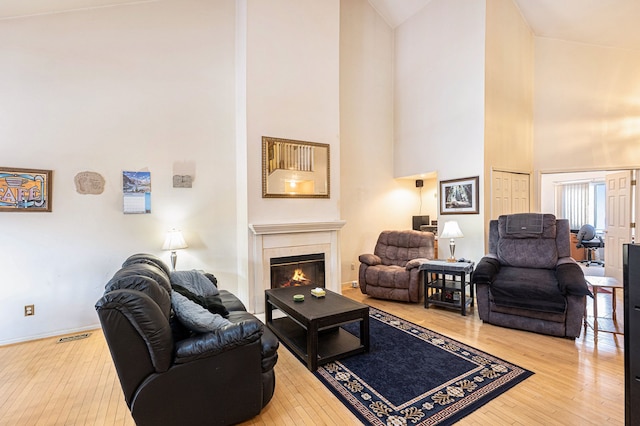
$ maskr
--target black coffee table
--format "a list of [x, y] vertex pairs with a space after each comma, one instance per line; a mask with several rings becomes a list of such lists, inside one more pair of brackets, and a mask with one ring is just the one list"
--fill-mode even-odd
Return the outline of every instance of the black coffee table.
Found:
[[[369, 306], [360, 303], [328, 290], [323, 298], [317, 298], [311, 295], [312, 286], [299, 286], [265, 290], [265, 317], [267, 325], [288, 349], [292, 350], [305, 364], [310, 371], [315, 371], [318, 365], [351, 355], [369, 351]], [[360, 337], [355, 336], [339, 326], [355, 322], [360, 322]], [[286, 316], [274, 319], [272, 312], [277, 309], [282, 311]], [[305, 297], [303, 302], [295, 302], [292, 296], [296, 294], [301, 294]]]

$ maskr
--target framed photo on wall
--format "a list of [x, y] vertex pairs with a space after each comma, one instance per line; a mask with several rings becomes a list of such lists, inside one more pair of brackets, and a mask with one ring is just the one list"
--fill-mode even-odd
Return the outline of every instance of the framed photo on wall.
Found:
[[0, 167], [0, 212], [52, 212], [52, 170], [47, 170], [26, 169], [5, 167]]
[[440, 181], [440, 215], [455, 214], [479, 214], [479, 176], [466, 178]]

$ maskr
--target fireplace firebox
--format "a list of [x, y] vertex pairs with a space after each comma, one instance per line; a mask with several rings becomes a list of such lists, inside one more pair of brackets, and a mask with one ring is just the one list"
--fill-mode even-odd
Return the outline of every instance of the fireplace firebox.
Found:
[[294, 286], [311, 285], [315, 287], [325, 287], [325, 257], [323, 253], [270, 258], [271, 288], [289, 287]]

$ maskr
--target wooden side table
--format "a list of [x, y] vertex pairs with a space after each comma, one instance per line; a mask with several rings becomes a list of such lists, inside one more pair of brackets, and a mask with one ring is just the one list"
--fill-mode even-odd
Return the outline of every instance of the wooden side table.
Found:
[[[420, 265], [419, 270], [423, 271], [424, 289], [424, 304], [425, 308], [429, 308], [429, 304], [460, 309], [461, 315], [466, 316], [467, 306], [474, 306], [474, 288], [471, 282], [471, 275], [474, 269], [474, 263], [465, 261], [461, 262], [449, 262], [445, 260], [430, 260]], [[467, 287], [469, 287], [469, 294], [467, 297]], [[460, 281], [455, 279], [456, 276], [460, 277]]]
[[[594, 331], [594, 340], [597, 340], [598, 332], [605, 332], [615, 334], [623, 334], [619, 329], [616, 319], [616, 290], [624, 288], [622, 284], [612, 277], [585, 276], [586, 281], [591, 288], [593, 293], [593, 324], [589, 324], [586, 309], [586, 301], [585, 304], [585, 312], [584, 321], [585, 333], [588, 326], [590, 326]], [[600, 328], [598, 322], [598, 302], [597, 297], [600, 289], [612, 289], [612, 317], [614, 325], [614, 330], [602, 329]]]

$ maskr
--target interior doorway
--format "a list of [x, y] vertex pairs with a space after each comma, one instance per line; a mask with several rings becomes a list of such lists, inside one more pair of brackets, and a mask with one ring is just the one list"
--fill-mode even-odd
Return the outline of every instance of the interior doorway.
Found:
[[[559, 218], [565, 218], [570, 220], [572, 230], [577, 231], [584, 224], [589, 224], [596, 228], [596, 235], [604, 240], [604, 247], [595, 254], [603, 258], [605, 267], [605, 275], [622, 279], [622, 244], [634, 241], [635, 209], [637, 186], [633, 185], [634, 170], [603, 170], [601, 171], [568, 172], [540, 173], [540, 211], [554, 214]], [[586, 195], [581, 199], [579, 195], [571, 195], [573, 190], [580, 194], [581, 188], [586, 188]], [[579, 205], [583, 204], [582, 208], [577, 207], [571, 213], [566, 206], [572, 203]]]

